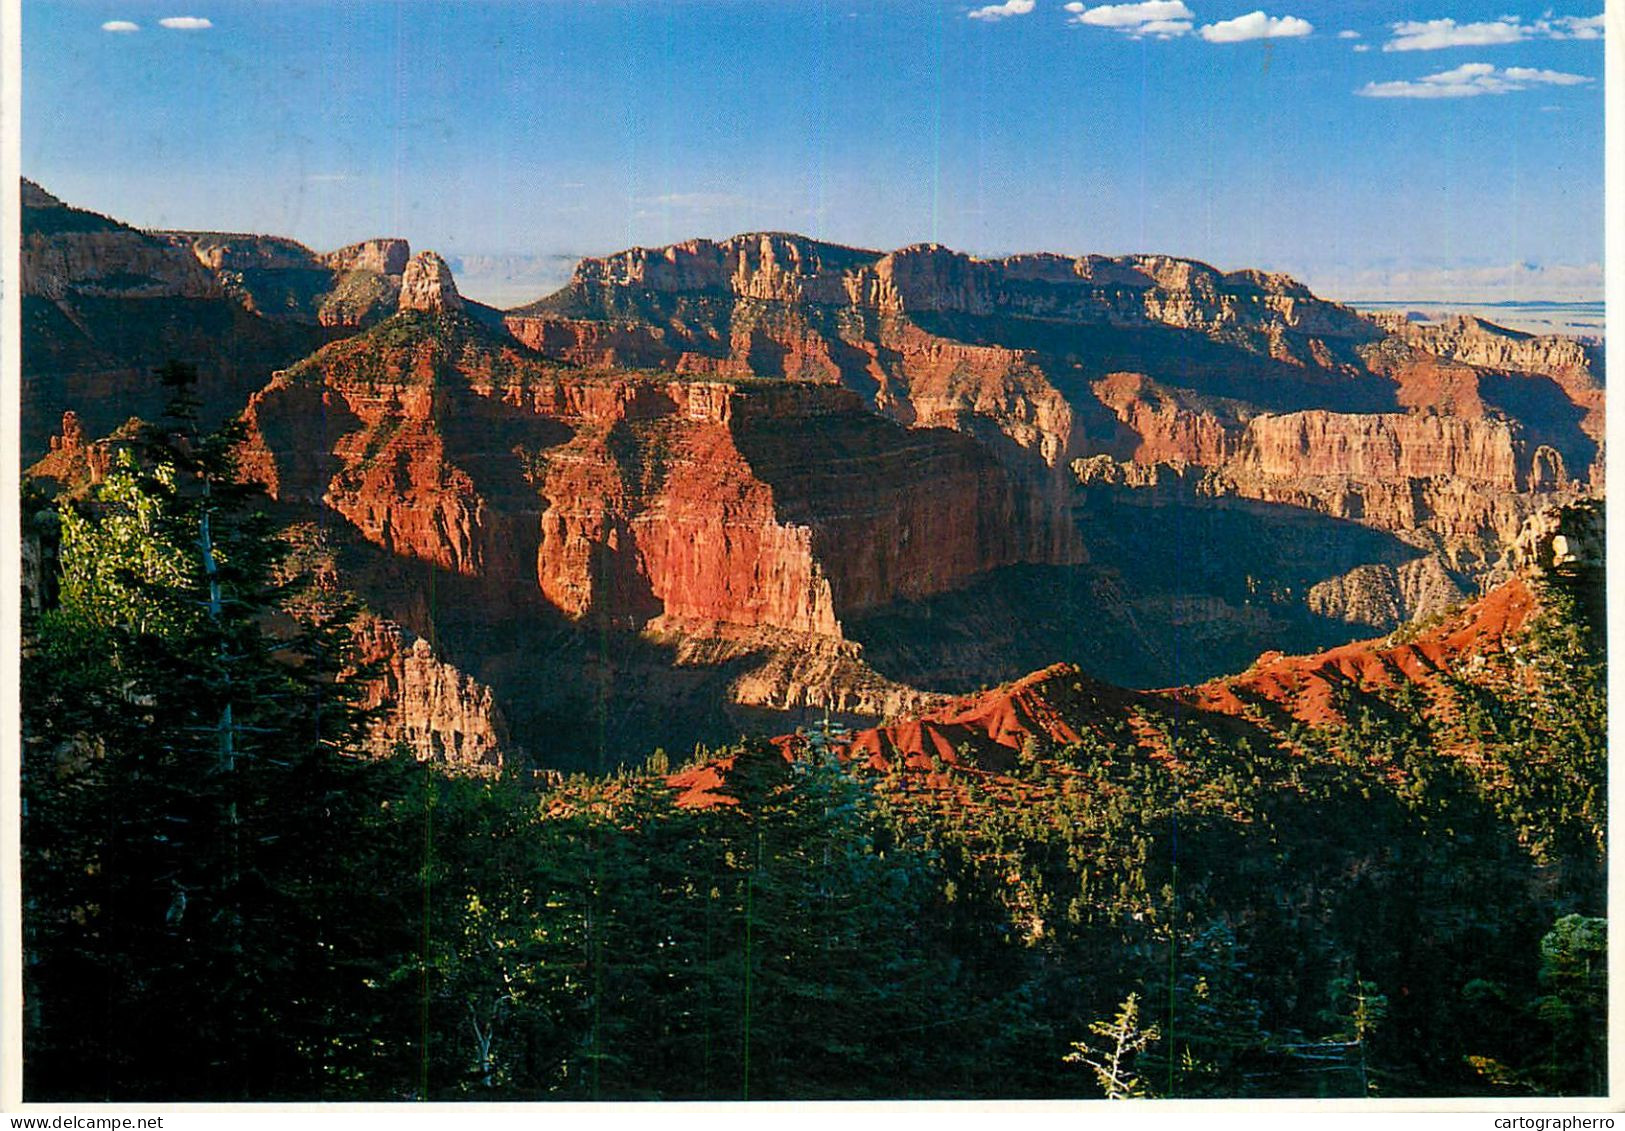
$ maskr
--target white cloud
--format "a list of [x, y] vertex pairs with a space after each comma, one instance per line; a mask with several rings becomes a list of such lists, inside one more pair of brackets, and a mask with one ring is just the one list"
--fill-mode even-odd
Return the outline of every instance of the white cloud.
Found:
[[1353, 30], [1342, 30], [1337, 33], [1337, 39], [1352, 40], [1361, 38], [1361, 33]]
[[969, 12], [969, 18], [996, 21], [1010, 17], [1029, 14], [1034, 10], [1036, 0], [1004, 0], [1003, 3], [989, 5]]
[[1412, 81], [1370, 82], [1355, 92], [1361, 96], [1379, 98], [1438, 99], [1501, 95], [1526, 90], [1533, 86], [1573, 86], [1593, 82], [1589, 77], [1548, 70], [1519, 67], [1499, 69], [1488, 63], [1469, 63]]
[[1369, 44], [1360, 43], [1353, 46], [1352, 50], [1357, 53], [1364, 53], [1369, 52], [1371, 48]]
[[1115, 30], [1136, 38], [1148, 35], [1166, 39], [1186, 34], [1191, 30], [1194, 14], [1182, 0], [1146, 0], [1136, 3], [1105, 4], [1092, 7], [1074, 0], [1063, 7], [1071, 14], [1073, 23]]
[[1552, 26], [1549, 34], [1555, 39], [1595, 40], [1603, 37], [1604, 15], [1599, 14], [1592, 17], [1562, 17], [1551, 21]]
[[1404, 21], [1392, 25], [1393, 37], [1383, 48], [1385, 52], [1440, 49], [1463, 46], [1485, 46], [1519, 42], [1527, 37], [1529, 30], [1516, 17], [1486, 22], [1459, 24], [1453, 19], [1446, 18], [1423, 21]]
[[1537, 69], [1517, 67], [1505, 68], [1501, 73], [1504, 77], [1514, 82], [1547, 84], [1567, 86], [1584, 84], [1592, 81], [1590, 77], [1544, 69]]
[[660, 206], [666, 208], [687, 209], [701, 212], [740, 206], [748, 203], [748, 199], [741, 195], [722, 192], [695, 191], [670, 193], [645, 198], [641, 198], [641, 203]]
[[1307, 21], [1294, 16], [1272, 17], [1259, 10], [1233, 19], [1203, 26], [1200, 31], [1201, 37], [1208, 42], [1227, 43], [1269, 38], [1289, 38], [1307, 36], [1313, 31], [1313, 25]]
[[175, 30], [199, 30], [212, 28], [212, 22], [207, 18], [191, 16], [177, 16], [164, 18], [159, 21], [163, 27]]
[[113, 33], [130, 33], [139, 31], [139, 25], [133, 22], [125, 20], [111, 20], [101, 24], [101, 30]]
[[1185, 34], [1191, 30], [1193, 25], [1191, 21], [1185, 20], [1154, 20], [1141, 25], [1137, 30], [1136, 35], [1153, 35], [1164, 39]]
[[1536, 38], [1594, 40], [1603, 37], [1603, 16], [1585, 17], [1555, 17], [1548, 15], [1527, 24], [1519, 16], [1504, 16], [1492, 21], [1458, 24], [1454, 19], [1445, 18], [1422, 21], [1402, 21], [1391, 25], [1392, 37], [1383, 47], [1384, 51], [1436, 50], [1467, 46], [1478, 47], [1517, 43]]

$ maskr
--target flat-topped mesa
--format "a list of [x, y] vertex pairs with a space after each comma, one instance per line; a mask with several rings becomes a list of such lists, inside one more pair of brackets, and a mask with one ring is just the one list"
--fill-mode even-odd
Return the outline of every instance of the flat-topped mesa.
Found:
[[569, 315], [572, 307], [589, 317], [604, 308], [608, 292], [640, 292], [667, 295], [712, 293], [772, 302], [851, 306], [891, 314], [914, 312], [1015, 315], [1108, 324], [1161, 322], [1193, 329], [1237, 324], [1255, 330], [1264, 322], [1297, 332], [1365, 341], [1381, 336], [1371, 323], [1345, 308], [1317, 299], [1306, 287], [1287, 276], [1256, 271], [1224, 273], [1200, 262], [1159, 255], [1074, 257], [1045, 253], [983, 259], [934, 244], [917, 244], [886, 253], [843, 247], [783, 233], [752, 233], [721, 241], [695, 240], [656, 249], [634, 248], [607, 257], [583, 259], [565, 290], [538, 305]]
[[742, 234], [719, 242], [699, 238], [657, 249], [633, 248], [606, 257], [582, 259], [566, 289], [588, 293], [627, 288], [664, 294], [721, 292], [743, 297], [783, 302], [839, 303], [849, 301], [844, 282], [848, 271], [878, 258], [880, 253], [848, 248], [781, 233]]
[[433, 313], [445, 313], [463, 309], [464, 303], [458, 291], [450, 268], [440, 256], [433, 252], [420, 252], [406, 264], [403, 272], [399, 298], [399, 310], [404, 311], [419, 311]]
[[337, 272], [363, 271], [394, 276], [403, 274], [411, 256], [408, 240], [398, 238], [378, 238], [363, 241], [318, 256], [323, 265]]

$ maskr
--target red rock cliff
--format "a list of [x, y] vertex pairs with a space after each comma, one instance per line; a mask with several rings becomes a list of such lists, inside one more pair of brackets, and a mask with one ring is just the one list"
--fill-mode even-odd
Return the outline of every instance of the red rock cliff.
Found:
[[285, 374], [256, 396], [248, 414], [256, 432], [245, 463], [279, 497], [324, 503], [377, 545], [468, 576], [530, 585], [569, 616], [605, 615], [621, 625], [726, 623], [838, 636], [841, 614], [958, 587], [980, 572], [1012, 563], [1077, 558], [1077, 540], [1055, 530], [1045, 503], [970, 439], [947, 429], [904, 430], [869, 411], [850, 390], [829, 386], [596, 376], [558, 369], [480, 336], [472, 324], [420, 313], [417, 322], [387, 324], [374, 336], [336, 344]]

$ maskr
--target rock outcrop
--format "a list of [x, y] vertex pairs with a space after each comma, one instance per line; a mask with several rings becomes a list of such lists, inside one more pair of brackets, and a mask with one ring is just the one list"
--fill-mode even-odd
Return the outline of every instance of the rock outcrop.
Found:
[[23, 181], [22, 243], [19, 253], [20, 293], [58, 303], [75, 299], [125, 298], [210, 300], [222, 297], [223, 289], [211, 271], [191, 256], [177, 255], [171, 241], [135, 230], [107, 217], [71, 208], [32, 182]]
[[1344, 574], [1315, 584], [1306, 593], [1306, 603], [1311, 612], [1323, 617], [1376, 629], [1387, 629], [1406, 622], [1424, 619], [1446, 610], [1468, 594], [1439, 557], [1430, 555], [1395, 565], [1388, 563], [1363, 564]]
[[[1267, 652], [1240, 675], [1157, 691], [1134, 691], [1095, 681], [1074, 664], [1054, 664], [992, 689], [957, 697], [876, 726], [856, 729], [818, 725], [779, 735], [768, 745], [689, 767], [665, 779], [680, 807], [736, 804], [730, 781], [742, 758], [836, 758], [850, 766], [908, 781], [906, 789], [931, 791], [939, 802], [964, 806], [992, 791], [1073, 789], [1072, 770], [1102, 766], [1100, 758], [1144, 757], [1172, 769], [1190, 754], [1176, 739], [1179, 732], [1222, 734], [1293, 749], [1301, 724], [1333, 728], [1349, 721], [1355, 708], [1391, 704], [1395, 691], [1409, 692], [1418, 709], [1438, 726], [1445, 757], [1461, 757], [1472, 769], [1486, 769], [1481, 750], [1452, 743], [1460, 717], [1458, 694], [1465, 683], [1504, 691], [1507, 679], [1526, 685], [1533, 674], [1524, 655], [1525, 631], [1544, 607], [1542, 579], [1560, 578], [1592, 611], [1579, 622], [1595, 629], [1602, 624], [1601, 577], [1576, 573], [1600, 567], [1601, 508], [1587, 504], [1551, 509], [1530, 523], [1514, 552], [1518, 570], [1480, 598], [1447, 610], [1388, 638], [1358, 641], [1306, 656]], [[1400, 773], [1380, 752], [1356, 748], [1346, 752], [1379, 772]]]
[[381, 710], [381, 717], [371, 731], [370, 744], [379, 754], [404, 746], [422, 760], [439, 762], [459, 771], [483, 774], [495, 773], [505, 765], [525, 765], [525, 751], [514, 742], [491, 689], [436, 657], [428, 641], [413, 637], [399, 626], [370, 617], [362, 622], [358, 631], [359, 658], [379, 673], [363, 706]]
[[363, 241], [319, 256], [322, 265], [341, 273], [360, 271], [381, 275], [398, 276], [404, 273], [411, 255], [408, 241], [396, 237]]
[[399, 309], [403, 311], [419, 311], [431, 313], [443, 313], [462, 309], [463, 303], [457, 291], [450, 268], [440, 256], [432, 252], [423, 252], [412, 258], [405, 266], [399, 292]]
[[629, 364], [678, 372], [845, 384], [905, 426], [948, 426], [980, 438], [1016, 474], [1058, 498], [1066, 491], [1044, 473], [1099, 454], [1141, 464], [1193, 465], [1219, 471], [1235, 493], [1356, 521], [1439, 548], [1454, 562], [1484, 560], [1534, 508], [1600, 488], [1602, 397], [1596, 347], [1560, 338], [1534, 338], [1467, 317], [1427, 327], [1390, 316], [1367, 316], [1318, 298], [1289, 277], [1253, 271], [1226, 272], [1176, 257], [1025, 255], [985, 261], [931, 244], [885, 253], [840, 247], [784, 234], [752, 234], [718, 242], [699, 240], [583, 261], [568, 287], [507, 317], [512, 332], [544, 354], [586, 365]]
[[172, 395], [153, 378], [154, 368], [175, 359], [197, 368], [203, 420], [212, 426], [237, 413], [277, 367], [290, 364], [332, 339], [394, 313], [407, 251], [404, 240], [372, 241], [320, 257], [295, 241], [258, 235], [187, 232], [142, 232], [115, 220], [66, 205], [40, 187], [24, 181], [21, 256], [23, 396], [22, 447], [25, 460], [45, 454], [50, 434], [64, 411], [76, 412], [90, 435], [100, 437], [133, 415], [156, 420]]
[[1605, 568], [1607, 548], [1606, 511], [1600, 500], [1589, 500], [1574, 506], [1548, 508], [1530, 516], [1508, 549], [1505, 565], [1509, 570], [1548, 573], [1599, 571]]

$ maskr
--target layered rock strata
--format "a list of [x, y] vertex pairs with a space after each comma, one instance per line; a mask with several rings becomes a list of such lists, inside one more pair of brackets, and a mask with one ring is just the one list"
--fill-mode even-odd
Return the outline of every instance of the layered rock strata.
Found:
[[393, 346], [385, 336], [337, 344], [277, 378], [254, 398], [248, 413], [255, 437], [244, 466], [278, 498], [328, 505], [371, 542], [459, 574], [533, 586], [547, 602], [571, 618], [601, 617], [626, 627], [711, 623], [839, 636], [842, 613], [955, 588], [976, 574], [1021, 561], [1078, 560], [1077, 539], [1047, 526], [1045, 508], [974, 441], [947, 429], [904, 430], [874, 415], [847, 389], [817, 386], [593, 376], [547, 366], [481, 335], [470, 322], [451, 328], [421, 314]]

